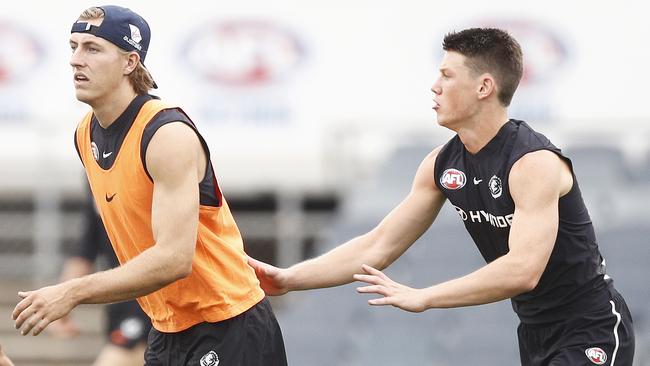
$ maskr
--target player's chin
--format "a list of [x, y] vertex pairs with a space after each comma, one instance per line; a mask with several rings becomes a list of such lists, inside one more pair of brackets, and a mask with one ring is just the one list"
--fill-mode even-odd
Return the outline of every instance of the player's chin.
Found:
[[459, 119], [455, 118], [438, 113], [437, 117], [437, 121], [438, 125], [449, 129], [453, 129], [453, 128], [456, 124], [458, 120]]
[[91, 93], [90, 92], [84, 89], [79, 88], [75, 89], [75, 96], [77, 100], [84, 103], [88, 103], [93, 100]]

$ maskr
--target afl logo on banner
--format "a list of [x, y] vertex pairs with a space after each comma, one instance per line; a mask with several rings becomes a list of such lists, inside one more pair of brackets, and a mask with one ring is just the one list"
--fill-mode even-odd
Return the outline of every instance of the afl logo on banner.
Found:
[[247, 21], [229, 20], [209, 24], [196, 29], [187, 39], [181, 51], [183, 60], [188, 63], [191, 70], [196, 70], [201, 78], [217, 84], [229, 86], [256, 86], [281, 80], [291, 73], [305, 56], [304, 48], [296, 35], [290, 31], [279, 25], [263, 21]]
[[459, 170], [451, 168], [444, 171], [440, 179], [441, 185], [446, 188], [452, 190], [456, 190], [462, 188], [466, 183], [466, 177], [465, 173]]
[[25, 76], [29, 75], [31, 70], [35, 67], [40, 60], [42, 55], [42, 50], [35, 38], [25, 31], [0, 19], [0, 87], [7, 84], [14, 82]]
[[523, 52], [525, 56], [523, 74], [520, 83], [525, 86], [529, 84], [534, 84], [549, 80], [552, 76], [556, 75], [559, 69], [567, 62], [568, 56], [568, 48], [564, 41], [557, 35], [555, 30], [535, 21], [496, 19], [492, 20], [489, 19], [477, 22], [485, 27], [494, 27], [506, 30], [510, 34], [520, 43]]

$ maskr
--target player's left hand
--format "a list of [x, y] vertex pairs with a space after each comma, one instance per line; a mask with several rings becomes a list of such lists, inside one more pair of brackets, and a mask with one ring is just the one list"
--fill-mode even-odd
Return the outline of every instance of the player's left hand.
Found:
[[68, 314], [76, 305], [70, 299], [66, 297], [67, 287], [65, 283], [46, 287], [37, 290], [17, 293], [22, 300], [16, 306], [11, 317], [15, 320], [15, 328], [20, 330], [22, 335], [27, 335], [31, 331], [34, 336], [39, 334], [52, 322]]
[[362, 268], [365, 274], [356, 274], [352, 277], [356, 280], [366, 283], [370, 285], [357, 288], [357, 292], [362, 293], [375, 293], [385, 297], [368, 300], [368, 304], [378, 306], [391, 305], [410, 312], [421, 312], [427, 309], [424, 297], [423, 290], [411, 288], [398, 283], [392, 280], [382, 272], [370, 266], [363, 264]]

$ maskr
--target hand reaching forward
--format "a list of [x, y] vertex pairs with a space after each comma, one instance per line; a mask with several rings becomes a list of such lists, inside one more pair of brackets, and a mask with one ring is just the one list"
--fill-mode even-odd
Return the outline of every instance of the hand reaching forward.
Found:
[[70, 299], [66, 298], [67, 288], [64, 283], [59, 285], [44, 287], [37, 290], [17, 293], [22, 300], [16, 306], [13, 312], [12, 316], [15, 321], [15, 328], [20, 329], [22, 335], [26, 335], [31, 331], [34, 336], [39, 334], [52, 322], [68, 314], [76, 305]]
[[286, 269], [276, 267], [249, 257], [248, 258], [248, 264], [253, 268], [262, 288], [267, 295], [276, 296], [286, 294], [289, 290], [286, 284]]
[[384, 297], [368, 300], [369, 305], [381, 306], [386, 305], [391, 305], [410, 312], [421, 312], [427, 309], [424, 296], [422, 289], [416, 289], [405, 286], [392, 280], [382, 272], [370, 266], [363, 264], [362, 269], [367, 274], [356, 274], [352, 277], [356, 280], [366, 283], [370, 285], [357, 288], [357, 292], [362, 293], [374, 293], [385, 296]]

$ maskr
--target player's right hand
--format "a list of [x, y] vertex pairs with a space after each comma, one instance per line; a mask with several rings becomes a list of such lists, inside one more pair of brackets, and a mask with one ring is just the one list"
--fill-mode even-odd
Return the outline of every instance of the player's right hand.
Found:
[[248, 264], [253, 268], [262, 288], [267, 295], [272, 296], [277, 296], [285, 294], [290, 290], [286, 284], [286, 269], [276, 267], [249, 257], [248, 258]]
[[72, 320], [70, 316], [68, 315], [54, 322], [47, 328], [49, 333], [53, 336], [57, 338], [66, 339], [73, 338], [79, 335], [80, 331], [76, 323]]

